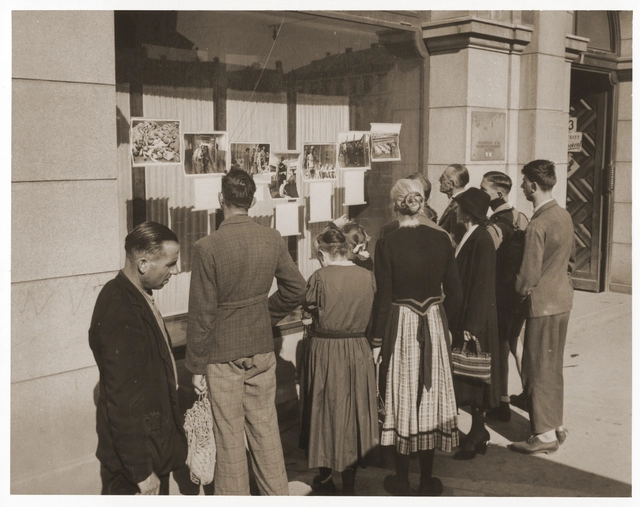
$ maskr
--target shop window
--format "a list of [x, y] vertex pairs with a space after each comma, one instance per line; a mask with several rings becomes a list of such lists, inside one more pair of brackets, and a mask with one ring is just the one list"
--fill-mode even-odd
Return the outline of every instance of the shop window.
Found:
[[589, 48], [604, 51], [611, 52], [615, 51], [610, 21], [610, 17], [608, 11], [575, 11], [574, 18], [576, 35], [590, 39], [588, 46]]
[[[415, 115], [421, 104], [420, 72], [424, 62], [415, 50], [413, 32], [391, 33], [387, 27], [350, 22], [295, 12], [198, 11], [192, 12], [116, 11], [115, 18], [117, 109], [119, 130], [118, 169], [121, 182], [132, 181], [128, 200], [122, 207], [128, 210], [129, 225], [151, 218], [172, 227], [182, 242], [181, 272], [156, 298], [164, 315], [179, 315], [187, 312], [191, 253], [194, 242], [217, 229], [222, 220], [221, 212], [195, 206], [194, 174], [185, 172], [186, 159], [179, 164], [132, 167], [129, 142], [131, 118], [180, 121], [182, 133], [198, 133], [215, 140], [214, 132], [226, 132], [228, 144], [266, 144], [272, 153], [291, 150], [302, 151], [304, 143], [337, 143], [338, 132], [370, 130], [370, 123], [402, 123], [401, 154], [409, 160], [418, 160], [422, 119]], [[375, 240], [380, 227], [391, 218], [388, 203], [389, 184], [396, 178], [419, 169], [399, 162], [373, 163], [368, 181], [385, 182], [385, 186], [366, 188], [367, 203], [349, 211]], [[291, 255], [306, 278], [319, 266], [311, 247], [314, 238], [325, 228], [328, 222], [310, 223], [307, 209], [311, 183], [297, 182], [301, 229], [298, 235], [284, 237]], [[268, 192], [251, 213], [259, 224], [274, 227], [274, 203]], [[231, 166], [230, 145], [217, 146], [212, 167], [223, 171], [220, 160]], [[341, 189], [335, 181], [332, 203], [333, 218], [344, 213]], [[242, 168], [243, 157], [235, 153], [234, 162]]]

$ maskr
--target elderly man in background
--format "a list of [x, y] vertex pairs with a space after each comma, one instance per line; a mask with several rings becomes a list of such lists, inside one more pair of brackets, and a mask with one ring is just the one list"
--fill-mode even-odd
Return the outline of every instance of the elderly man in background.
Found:
[[154, 222], [145, 222], [132, 230], [125, 240], [126, 259], [125, 266], [114, 279], [105, 284], [96, 301], [89, 334], [89, 342], [100, 372], [100, 391], [97, 403], [97, 421], [98, 447], [96, 455], [101, 463], [104, 494], [169, 494], [169, 473], [184, 467], [187, 451], [177, 400], [177, 373], [169, 335], [154, 300], [152, 290], [160, 290], [167, 284], [171, 276], [178, 274], [179, 242], [175, 234], [165, 226]]
[[457, 222], [457, 216], [455, 212], [457, 205], [454, 199], [457, 195], [465, 191], [466, 186], [469, 182], [469, 174], [466, 166], [459, 164], [451, 164], [445, 170], [439, 179], [440, 185], [440, 192], [446, 194], [449, 199], [449, 202], [442, 215], [438, 223], [451, 237], [455, 245], [459, 244], [466, 231], [465, 226]]

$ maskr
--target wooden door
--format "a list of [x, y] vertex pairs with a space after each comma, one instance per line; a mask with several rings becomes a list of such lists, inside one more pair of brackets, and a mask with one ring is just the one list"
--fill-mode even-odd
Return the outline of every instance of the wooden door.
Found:
[[603, 216], [604, 175], [607, 165], [609, 149], [608, 121], [612, 91], [608, 79], [604, 80], [602, 75], [592, 75], [588, 72], [572, 71], [572, 81], [578, 81], [572, 88], [570, 108], [570, 117], [577, 119], [577, 131], [582, 133], [582, 147], [580, 152], [570, 152], [568, 160], [567, 209], [570, 213], [574, 222], [576, 255], [576, 263], [572, 277], [574, 287], [583, 290], [598, 292], [602, 290], [603, 257], [606, 252], [606, 239]]

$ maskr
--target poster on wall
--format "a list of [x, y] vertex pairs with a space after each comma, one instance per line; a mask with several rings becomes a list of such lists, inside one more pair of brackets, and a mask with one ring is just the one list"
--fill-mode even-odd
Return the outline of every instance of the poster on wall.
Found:
[[336, 170], [337, 152], [335, 143], [303, 143], [302, 160], [303, 181], [312, 181], [336, 179]]
[[371, 162], [401, 161], [399, 137], [402, 124], [378, 123], [371, 123]]
[[298, 169], [300, 156], [300, 152], [292, 151], [284, 151], [282, 152], [276, 152], [272, 153], [270, 165], [273, 170], [270, 174], [269, 189], [271, 199], [299, 198], [299, 192], [297, 183], [298, 177]]
[[227, 141], [228, 137], [226, 132], [212, 132], [208, 133], [183, 133], [183, 145], [184, 149], [183, 154], [185, 175], [204, 174], [222, 174], [226, 172], [227, 168], [227, 155], [228, 145]]
[[181, 164], [181, 149], [180, 120], [160, 120], [141, 118], [131, 118], [130, 140], [132, 167], [159, 165], [176, 164]]
[[472, 161], [496, 160], [501, 161], [505, 161], [505, 153], [504, 149], [506, 130], [506, 113], [481, 111], [475, 111], [471, 113], [471, 153], [470, 157]]
[[219, 194], [221, 191], [222, 178], [216, 177], [198, 177], [192, 179], [193, 183], [194, 197], [194, 210], [205, 210], [218, 209], [220, 208], [219, 199]]
[[370, 147], [370, 133], [362, 131], [353, 131], [349, 132], [343, 132], [338, 134], [338, 143], [339, 147], [338, 154], [338, 167], [342, 169], [363, 168], [369, 169], [371, 164]]
[[258, 142], [240, 142], [240, 143], [230, 143], [230, 152], [231, 162], [230, 169], [240, 169], [252, 175], [262, 174], [270, 172], [270, 143]]

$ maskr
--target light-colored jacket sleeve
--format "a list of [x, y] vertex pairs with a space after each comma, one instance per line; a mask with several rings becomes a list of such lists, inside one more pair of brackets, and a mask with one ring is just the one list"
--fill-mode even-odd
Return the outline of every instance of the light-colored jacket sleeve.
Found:
[[217, 289], [215, 271], [215, 267], [212, 256], [206, 252], [196, 243], [192, 256], [192, 267], [189, 298], [186, 353], [185, 360], [185, 365], [193, 374], [206, 374], [209, 353], [211, 345], [211, 331], [218, 304]]
[[521, 266], [517, 276], [515, 288], [517, 293], [523, 297], [527, 297], [539, 283], [542, 273], [542, 267], [545, 248], [545, 236], [544, 231], [536, 227], [533, 221], [527, 228], [525, 234], [524, 254]]

